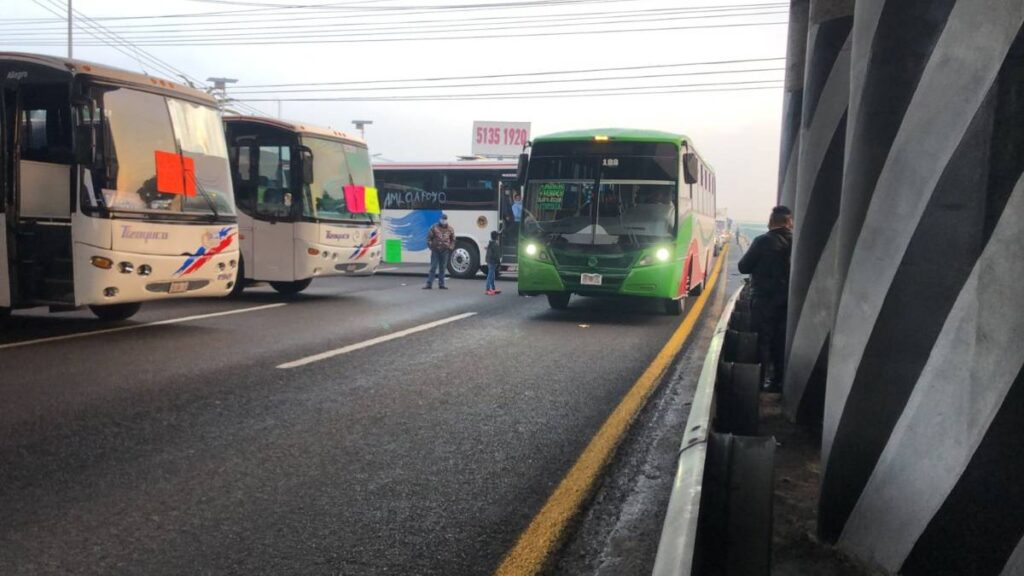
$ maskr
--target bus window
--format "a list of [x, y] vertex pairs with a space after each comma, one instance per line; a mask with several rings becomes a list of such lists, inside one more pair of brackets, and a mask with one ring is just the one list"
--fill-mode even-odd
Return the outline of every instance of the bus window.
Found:
[[70, 108], [64, 106], [67, 96], [67, 88], [60, 88], [40, 88], [27, 90], [23, 93], [19, 135], [20, 145], [19, 150], [21, 159], [44, 162], [59, 163], [71, 163], [71, 137]]
[[278, 217], [288, 217], [291, 213], [292, 198], [291, 167], [291, 147], [286, 145], [260, 145], [257, 157], [257, 203], [256, 208], [258, 213]]

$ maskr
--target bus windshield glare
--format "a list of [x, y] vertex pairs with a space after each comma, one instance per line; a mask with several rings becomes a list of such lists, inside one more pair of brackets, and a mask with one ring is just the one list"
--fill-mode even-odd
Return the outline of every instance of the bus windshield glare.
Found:
[[[99, 127], [102, 135], [99, 139], [93, 176], [94, 190], [102, 195], [104, 203], [115, 217], [120, 213], [135, 213], [234, 216], [234, 203], [226, 147], [223, 136], [219, 112], [213, 108], [186, 101], [131, 89], [103, 87], [94, 91], [96, 108], [82, 109], [80, 116], [85, 127]], [[194, 163], [194, 194], [160, 192], [157, 188], [157, 152], [183, 155]]]
[[302, 137], [303, 144], [311, 150], [313, 158], [313, 183], [304, 186], [303, 216], [318, 220], [376, 222], [380, 215], [367, 213], [352, 213], [348, 211], [345, 199], [344, 186], [351, 185], [373, 187], [373, 174], [367, 148], [333, 140], [311, 137]]
[[525, 232], [560, 244], [603, 246], [646, 246], [675, 236], [677, 217], [677, 162], [675, 156], [651, 157], [618, 155], [582, 156], [535, 156], [531, 160], [525, 207]]

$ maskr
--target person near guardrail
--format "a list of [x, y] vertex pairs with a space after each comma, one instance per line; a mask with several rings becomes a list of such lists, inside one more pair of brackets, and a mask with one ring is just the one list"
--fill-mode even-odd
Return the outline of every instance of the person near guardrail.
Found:
[[485, 288], [486, 295], [496, 295], [502, 292], [496, 289], [495, 283], [497, 270], [500, 266], [500, 257], [501, 255], [499, 243], [499, 233], [493, 230], [490, 234], [490, 240], [486, 248], [486, 256], [487, 272]]
[[769, 391], [780, 391], [785, 368], [785, 346], [793, 220], [791, 209], [784, 206], [776, 206], [772, 211], [769, 221], [769, 231], [755, 238], [739, 262], [738, 267], [741, 273], [750, 275], [750, 304], [752, 325], [758, 333], [759, 356], [763, 375], [762, 389]]
[[431, 252], [430, 267], [426, 283], [423, 289], [431, 289], [436, 274], [439, 289], [447, 289], [445, 282], [446, 269], [451, 252], [455, 246], [455, 234], [454, 229], [448, 222], [447, 214], [442, 213], [439, 221], [430, 228], [427, 235], [427, 243]]

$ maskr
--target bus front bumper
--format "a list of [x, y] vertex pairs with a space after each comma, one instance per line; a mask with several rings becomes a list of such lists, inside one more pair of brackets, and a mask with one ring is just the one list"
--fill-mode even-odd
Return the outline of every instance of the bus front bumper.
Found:
[[[681, 264], [674, 262], [645, 266], [619, 271], [608, 271], [561, 268], [549, 263], [533, 259], [521, 258], [519, 262], [519, 293], [523, 295], [536, 295], [570, 293], [586, 296], [630, 296], [664, 298], [680, 298], [678, 281]], [[585, 273], [601, 274], [602, 285], [583, 285], [581, 276]]]
[[295, 266], [295, 277], [299, 280], [309, 278], [336, 276], [371, 276], [375, 273], [381, 262], [382, 249], [380, 245], [372, 246], [367, 249], [353, 246], [337, 246], [301, 241], [296, 241]]
[[[75, 305], [102, 305], [141, 302], [171, 298], [206, 297], [221, 297], [229, 294], [236, 280], [239, 255], [237, 250], [223, 252], [212, 255], [193, 257], [143, 254], [108, 250], [76, 242], [74, 250]], [[101, 267], [106, 261], [111, 263], [110, 269]]]

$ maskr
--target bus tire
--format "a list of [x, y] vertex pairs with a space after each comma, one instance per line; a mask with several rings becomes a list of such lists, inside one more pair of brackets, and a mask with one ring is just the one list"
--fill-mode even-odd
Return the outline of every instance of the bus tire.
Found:
[[89, 308], [96, 317], [102, 320], [110, 321], [125, 320], [135, 315], [141, 309], [141, 303], [126, 303], [103, 305], [90, 305]]
[[566, 293], [547, 294], [547, 297], [550, 308], [557, 310], [563, 310], [567, 309], [571, 297], [571, 293], [565, 292]]
[[447, 267], [450, 276], [462, 279], [473, 278], [480, 269], [480, 257], [478, 249], [474, 243], [466, 239], [458, 239], [454, 249], [450, 255]]
[[239, 297], [245, 289], [245, 268], [244, 261], [240, 256], [236, 280], [229, 294], [229, 297], [234, 298]]
[[668, 298], [663, 301], [664, 311], [666, 315], [675, 316], [681, 315], [683, 310], [683, 300], [681, 299]]
[[300, 293], [310, 286], [313, 278], [306, 278], [308, 279], [286, 282], [270, 282], [271, 287], [280, 294], [287, 295], [292, 295]]

